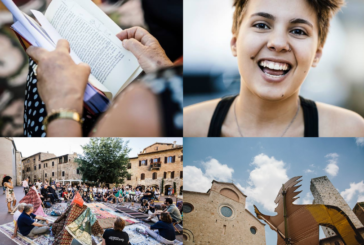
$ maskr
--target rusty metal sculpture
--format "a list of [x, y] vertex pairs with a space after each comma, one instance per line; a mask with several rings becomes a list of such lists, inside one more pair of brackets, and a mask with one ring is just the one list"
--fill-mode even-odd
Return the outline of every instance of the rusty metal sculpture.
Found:
[[275, 216], [269, 216], [263, 214], [254, 206], [257, 217], [265, 221], [270, 227], [270, 228], [278, 233], [278, 238], [277, 245], [285, 245], [289, 244], [300, 245], [319, 245], [319, 225], [325, 226], [331, 228], [339, 236], [340, 236], [345, 245], [353, 245], [364, 244], [364, 240], [360, 235], [347, 215], [339, 208], [334, 206], [317, 204], [318, 205], [297, 205], [292, 203], [300, 197], [296, 197], [301, 191], [294, 192], [302, 185], [297, 186], [297, 184], [303, 180], [298, 180], [303, 176], [299, 176], [291, 179], [282, 186], [275, 201], [278, 205], [275, 210], [278, 214]]

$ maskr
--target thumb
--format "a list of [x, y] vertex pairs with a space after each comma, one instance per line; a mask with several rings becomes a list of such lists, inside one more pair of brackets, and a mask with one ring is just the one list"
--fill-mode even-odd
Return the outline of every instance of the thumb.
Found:
[[126, 39], [123, 41], [122, 42], [124, 48], [131, 52], [138, 58], [140, 57], [144, 50], [144, 45], [143, 45], [138, 41], [137, 40], [132, 38], [133, 39]]
[[91, 69], [89, 65], [85, 63], [79, 63], [78, 65], [80, 68], [85, 70], [86, 71], [88, 72], [86, 73], [91, 73]]

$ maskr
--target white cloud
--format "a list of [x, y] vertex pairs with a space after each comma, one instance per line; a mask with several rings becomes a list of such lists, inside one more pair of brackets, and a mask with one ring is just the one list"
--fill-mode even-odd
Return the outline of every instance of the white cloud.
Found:
[[194, 166], [187, 166], [183, 168], [185, 178], [184, 185], [184, 189], [191, 191], [206, 192], [209, 188], [210, 190], [212, 180], [227, 182], [232, 182], [232, 175], [234, 171], [233, 169], [224, 164], [219, 163], [216, 159], [211, 158], [207, 161], [202, 163], [203, 168], [204, 166], [205, 174], [201, 169]]
[[330, 153], [325, 156], [326, 158], [330, 158], [328, 160], [328, 164], [324, 170], [326, 171], [326, 173], [334, 177], [335, 176], [338, 174], [339, 168], [337, 164], [339, 155], [336, 153]]
[[283, 183], [284, 183], [289, 179], [287, 175], [284, 162], [276, 160], [274, 157], [269, 157], [263, 153], [259, 155], [255, 156], [253, 161], [251, 165], [256, 168], [250, 172], [248, 183], [248, 187], [245, 188], [241, 186], [239, 187], [248, 197], [249, 202], [260, 203], [266, 209], [270, 211], [274, 211], [276, 205], [274, 201]]
[[307, 169], [303, 171], [306, 173], [314, 173], [314, 171], [310, 169]]
[[312, 196], [311, 192], [307, 192], [306, 196], [303, 198], [302, 203], [303, 204], [312, 204], [313, 200], [313, 196]]
[[206, 192], [211, 186], [211, 180], [205, 176], [204, 175], [201, 169], [194, 166], [187, 166], [183, 168], [183, 169], [185, 181], [184, 182], [184, 188], [185, 190], [202, 192]]
[[341, 192], [341, 194], [346, 201], [349, 202], [351, 201], [356, 194], [358, 194], [358, 201], [364, 201], [364, 181], [360, 181], [362, 182], [354, 183], [350, 183], [350, 188], [346, 189], [345, 190]]
[[202, 162], [202, 164], [205, 169], [205, 176], [211, 179], [213, 179], [225, 182], [232, 182], [232, 175], [234, 171], [234, 169], [230, 168], [225, 164], [220, 164], [218, 161], [218, 160], [211, 158], [206, 162]]
[[360, 137], [362, 138], [356, 138], [356, 144], [359, 146], [364, 146], [364, 137]]

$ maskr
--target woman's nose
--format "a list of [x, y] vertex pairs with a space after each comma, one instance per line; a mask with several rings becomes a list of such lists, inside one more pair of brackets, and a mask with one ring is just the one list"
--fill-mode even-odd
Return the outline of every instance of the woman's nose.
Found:
[[267, 46], [269, 50], [279, 52], [287, 52], [291, 51], [290, 46], [288, 40], [287, 33], [284, 32], [279, 30], [276, 30], [271, 33], [271, 34], [268, 41]]

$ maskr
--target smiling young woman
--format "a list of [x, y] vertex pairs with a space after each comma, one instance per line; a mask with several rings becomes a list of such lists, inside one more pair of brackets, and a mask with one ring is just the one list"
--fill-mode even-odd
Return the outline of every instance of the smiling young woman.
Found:
[[321, 1], [319, 5], [316, 0], [300, 0], [296, 1], [284, 0], [257, 0], [253, 1], [235, 0], [235, 8], [231, 46], [232, 54], [237, 58], [241, 82], [241, 89], [238, 95], [201, 103], [187, 107], [184, 111], [184, 136], [189, 137], [291, 137], [364, 137], [364, 121], [362, 117], [355, 113], [348, 110], [305, 99], [299, 96], [300, 88], [306, 77], [311, 67], [316, 67], [322, 55], [322, 51], [328, 31], [329, 22], [333, 15], [344, 4], [343, 0], [331, 0]]

